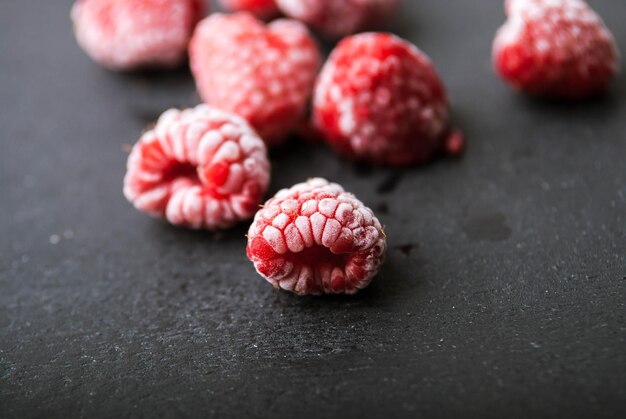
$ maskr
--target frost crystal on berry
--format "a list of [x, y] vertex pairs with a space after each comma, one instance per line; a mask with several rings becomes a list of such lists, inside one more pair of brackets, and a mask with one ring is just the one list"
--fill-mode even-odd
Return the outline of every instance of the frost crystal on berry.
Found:
[[124, 182], [124, 195], [138, 209], [153, 215], [166, 217], [171, 224], [197, 229], [203, 228], [209, 230], [227, 228], [240, 221], [252, 218], [269, 184], [269, 165], [265, 145], [246, 121], [239, 117], [204, 105], [200, 105], [194, 108], [181, 111], [172, 109], [162, 114], [154, 128], [144, 133], [139, 141], [133, 148], [129, 157]]
[[387, 246], [386, 238], [380, 223], [371, 210], [340, 186], [320, 178], [315, 178], [280, 191], [257, 213], [248, 233], [247, 254], [260, 275], [275, 286], [300, 295], [330, 293], [341, 293], [352, 294], [368, 286], [383, 262]]

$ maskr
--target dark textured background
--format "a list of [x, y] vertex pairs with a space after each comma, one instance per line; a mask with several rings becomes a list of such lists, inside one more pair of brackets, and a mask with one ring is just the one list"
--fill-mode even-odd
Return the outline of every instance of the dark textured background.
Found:
[[[393, 28], [422, 48], [436, 63], [453, 99], [456, 124], [465, 130], [470, 144], [461, 160], [442, 160], [425, 167], [398, 173], [389, 170], [356, 168], [322, 147], [293, 144], [273, 154], [273, 191], [317, 174], [339, 182], [376, 210], [386, 227], [390, 244], [388, 262], [371, 288], [351, 298], [301, 298], [274, 290], [258, 276], [244, 254], [246, 225], [221, 234], [178, 230], [134, 211], [121, 194], [126, 155], [122, 145], [134, 142], [145, 125], [167, 107], [192, 105], [198, 101], [187, 71], [158, 75], [116, 75], [98, 68], [75, 46], [68, 16], [71, 1], [2, 0], [0, 7], [0, 191], [0, 417], [101, 417], [146, 416], [313, 417], [405, 416], [410, 417], [625, 417], [626, 411], [626, 294], [626, 80], [622, 76], [608, 96], [573, 106], [524, 99], [503, 86], [490, 70], [490, 43], [503, 18], [501, 1], [407, 1]], [[625, 51], [626, 45], [626, 1], [593, 1]]]

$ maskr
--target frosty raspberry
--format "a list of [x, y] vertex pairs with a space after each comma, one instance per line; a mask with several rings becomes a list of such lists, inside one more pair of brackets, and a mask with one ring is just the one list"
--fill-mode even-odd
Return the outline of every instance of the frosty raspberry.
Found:
[[139, 210], [157, 216], [164, 216], [171, 224], [197, 229], [216, 229], [227, 228], [240, 221], [252, 218], [269, 184], [269, 164], [264, 143], [242, 118], [204, 105], [181, 111], [174, 109], [166, 111], [159, 119], [155, 127], [145, 133], [133, 148], [128, 160], [128, 167], [124, 182], [124, 195]]
[[618, 71], [619, 67], [619, 54], [613, 37], [599, 16], [582, 0], [510, 0], [505, 4], [509, 20], [498, 30], [493, 47], [493, 55], [494, 65], [499, 75], [514, 88], [534, 95], [564, 99], [583, 99], [606, 90]]
[[[313, 112], [314, 123], [324, 139], [336, 150], [349, 158], [384, 165], [403, 166], [427, 162], [441, 152], [458, 153], [463, 147], [463, 136], [449, 128], [448, 98], [444, 87], [428, 57], [412, 44], [391, 34], [383, 33], [366, 33], [345, 38], [336, 48], [323, 68], [315, 89]], [[448, 140], [456, 142], [448, 148]]]
[[248, 120], [269, 146], [280, 143], [301, 124], [320, 63], [320, 55], [317, 45], [304, 25], [293, 20], [281, 19], [265, 25], [246, 12], [231, 15], [213, 14], [198, 25], [190, 45], [191, 68], [201, 97], [209, 104], [237, 114]]
[[276, 0], [280, 10], [288, 16], [306, 23], [329, 38], [340, 38], [346, 35], [368, 29], [390, 16], [397, 7], [400, 0]]
[[260, 19], [268, 19], [278, 14], [278, 9], [274, 0], [220, 0], [220, 2], [224, 8], [233, 11], [246, 11], [251, 13]]
[[205, 11], [204, 0], [77, 0], [73, 7], [71, 14], [78, 43], [93, 60], [108, 68], [116, 70], [131, 70], [140, 68], [173, 67], [182, 63], [187, 55], [187, 48], [194, 26], [201, 18]]
[[383, 263], [386, 250], [386, 238], [380, 223], [371, 210], [340, 186], [319, 177], [280, 191], [257, 213], [248, 233], [247, 254], [260, 275], [275, 286], [302, 295], [328, 293], [340, 293], [353, 294], [369, 285]]

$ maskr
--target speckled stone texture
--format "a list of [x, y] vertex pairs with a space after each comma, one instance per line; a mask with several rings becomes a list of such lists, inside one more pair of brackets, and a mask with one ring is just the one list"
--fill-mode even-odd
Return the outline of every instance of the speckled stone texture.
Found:
[[[572, 106], [534, 101], [514, 93], [491, 72], [490, 44], [504, 17], [501, 0], [471, 1], [405, 1], [394, 25], [400, 35], [415, 43], [435, 61], [453, 101], [452, 118], [468, 137], [467, 153], [461, 160], [443, 159], [418, 169], [401, 171], [355, 167], [323, 146], [290, 144], [272, 153], [273, 181], [268, 196], [309, 176], [323, 176], [344, 186], [375, 211], [388, 234], [388, 260], [372, 285], [353, 297], [304, 298], [271, 289], [255, 272], [245, 253], [247, 224], [217, 235], [174, 228], [131, 209], [121, 192], [128, 147], [164, 109], [189, 107], [199, 102], [189, 73], [114, 75], [94, 65], [75, 44], [68, 16], [71, 1], [5, 1], [0, 2], [0, 124], [1, 130], [0, 175], [0, 416], [10, 418], [39, 417], [241, 417], [618, 418], [626, 416], [624, 329], [626, 222], [626, 79], [620, 78], [606, 97]], [[593, 5], [626, 53], [626, 1], [593, 1]]]

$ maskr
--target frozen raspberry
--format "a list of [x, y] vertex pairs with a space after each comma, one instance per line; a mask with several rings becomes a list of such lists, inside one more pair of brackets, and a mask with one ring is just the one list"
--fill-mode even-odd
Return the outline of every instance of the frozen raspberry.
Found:
[[188, 43], [195, 25], [204, 13], [204, 0], [77, 0], [74, 4], [71, 14], [74, 25], [75, 34], [79, 44], [93, 60], [109, 68], [117, 70], [128, 70], [149, 67], [173, 67], [182, 63], [186, 57]]
[[317, 45], [304, 25], [294, 20], [279, 19], [266, 26], [248, 13], [243, 12], [230, 15], [214, 14], [200, 23], [195, 32], [190, 45], [190, 55], [191, 67], [201, 96], [205, 102], [222, 109], [241, 115], [249, 121], [268, 145], [273, 145], [282, 141], [300, 124], [305, 113], [316, 75], [320, 65], [320, 55]]
[[493, 48], [494, 66], [502, 78], [515, 88], [531, 94], [545, 97], [576, 100], [585, 98], [606, 90], [611, 81], [619, 70], [619, 54], [613, 37], [599, 16], [583, 0], [510, 0], [505, 4], [509, 19], [499, 30], [495, 39]]
[[290, 17], [303, 21], [329, 38], [340, 38], [346, 35], [368, 29], [391, 15], [398, 5], [400, 0], [275, 0], [283, 13]]
[[268, 19], [278, 14], [278, 9], [274, 0], [220, 0], [223, 7], [232, 11], [246, 11], [251, 13], [260, 19]]
[[[380, 164], [400, 166], [426, 162], [440, 152], [462, 150], [462, 135], [449, 130], [448, 101], [445, 89], [428, 57], [410, 43], [393, 35], [384, 33], [365, 33], [345, 38], [332, 53], [319, 78], [314, 94], [313, 121], [323, 138], [339, 152], [353, 159]], [[448, 140], [457, 142], [448, 148]]]
[[339, 293], [353, 294], [369, 285], [383, 263], [386, 249], [386, 238], [380, 223], [371, 210], [340, 186], [319, 177], [280, 191], [257, 213], [248, 233], [247, 253], [260, 275], [275, 286], [302, 295], [308, 294]]
[[128, 167], [124, 182], [124, 195], [138, 209], [156, 216], [164, 216], [172, 224], [198, 229], [203, 228], [210, 230], [229, 227], [239, 221], [251, 218], [257, 209], [269, 183], [269, 164], [264, 143], [242, 118], [204, 105], [182, 111], [171, 109], [162, 114], [154, 128], [144, 133], [139, 141], [133, 148], [128, 160]]

